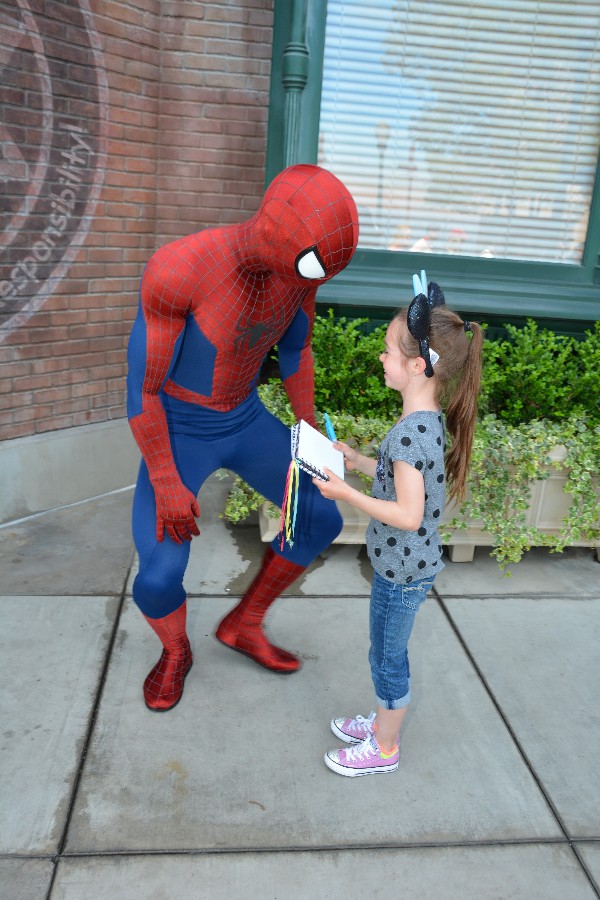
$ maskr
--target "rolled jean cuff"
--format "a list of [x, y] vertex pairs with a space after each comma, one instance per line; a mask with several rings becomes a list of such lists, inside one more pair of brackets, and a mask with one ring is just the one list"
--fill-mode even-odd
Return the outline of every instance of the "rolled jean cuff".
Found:
[[376, 695], [376, 699], [379, 706], [384, 709], [393, 710], [401, 709], [409, 705], [411, 698], [410, 686], [405, 696], [399, 699], [390, 701], [383, 699]]

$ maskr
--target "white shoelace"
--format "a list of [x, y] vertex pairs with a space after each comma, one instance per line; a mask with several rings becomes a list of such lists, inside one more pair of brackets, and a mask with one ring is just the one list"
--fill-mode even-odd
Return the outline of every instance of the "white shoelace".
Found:
[[370, 734], [364, 741], [346, 750], [346, 760], [353, 761], [374, 756], [379, 754], [378, 749], [373, 744], [372, 736]]
[[359, 714], [349, 724], [349, 728], [354, 728], [357, 730], [366, 732], [370, 735], [373, 730], [373, 724], [377, 713], [372, 711], [368, 718], [366, 718]]

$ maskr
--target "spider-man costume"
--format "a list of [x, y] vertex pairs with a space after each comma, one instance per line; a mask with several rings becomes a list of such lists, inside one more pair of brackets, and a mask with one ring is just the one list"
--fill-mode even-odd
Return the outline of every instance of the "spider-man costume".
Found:
[[[172, 708], [181, 697], [185, 677], [193, 661], [185, 626], [187, 601], [183, 585], [192, 535], [199, 535], [197, 494], [206, 477], [222, 466], [235, 472], [276, 505], [281, 504], [290, 457], [290, 431], [261, 404], [255, 387], [265, 355], [277, 344], [281, 375], [295, 415], [315, 425], [311, 340], [317, 287], [347, 266], [357, 245], [358, 219], [354, 201], [344, 185], [328, 171], [312, 165], [295, 165], [281, 172], [268, 187], [257, 215], [238, 225], [207, 229], [165, 245], [152, 256], [142, 278], [139, 312], [133, 327], [128, 350], [128, 417], [143, 456], [133, 506], [133, 528], [140, 568], [133, 587], [134, 600], [163, 643], [163, 653], [144, 683], [145, 704], [158, 711]], [[223, 643], [277, 672], [296, 671], [301, 661], [269, 642], [261, 626], [269, 606], [340, 532], [342, 522], [334, 502], [323, 498], [303, 472], [294, 544], [280, 551], [277, 538], [267, 550], [259, 573], [240, 603], [221, 621], [215, 636]]]

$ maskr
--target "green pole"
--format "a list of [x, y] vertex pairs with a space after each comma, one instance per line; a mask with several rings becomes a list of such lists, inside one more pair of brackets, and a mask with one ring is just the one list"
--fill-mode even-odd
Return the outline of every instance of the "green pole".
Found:
[[306, 0], [292, 0], [290, 16], [290, 37], [283, 54], [282, 79], [284, 87], [283, 157], [285, 167], [300, 162], [301, 148], [300, 140], [301, 128], [301, 95], [308, 81], [309, 51], [306, 42], [306, 26], [307, 4]]

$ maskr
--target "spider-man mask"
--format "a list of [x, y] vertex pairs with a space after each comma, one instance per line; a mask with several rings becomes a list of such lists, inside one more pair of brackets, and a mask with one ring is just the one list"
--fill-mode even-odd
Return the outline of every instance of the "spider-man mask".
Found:
[[333, 174], [317, 166], [301, 164], [288, 167], [276, 177], [266, 191], [259, 211], [250, 221], [250, 244], [260, 266], [281, 275], [297, 279], [324, 282], [339, 273], [350, 261], [356, 249], [358, 237], [358, 215], [352, 195]]

